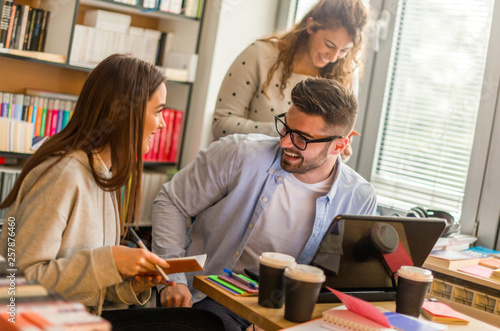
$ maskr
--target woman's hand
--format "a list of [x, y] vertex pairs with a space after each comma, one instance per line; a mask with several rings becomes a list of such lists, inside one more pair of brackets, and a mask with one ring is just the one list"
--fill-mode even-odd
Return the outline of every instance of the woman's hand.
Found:
[[166, 261], [155, 254], [145, 249], [139, 248], [131, 248], [120, 245], [112, 247], [113, 257], [118, 270], [120, 274], [123, 278], [133, 277], [140, 273], [152, 271], [156, 273], [155, 264], [163, 268], [167, 268], [170, 266]]

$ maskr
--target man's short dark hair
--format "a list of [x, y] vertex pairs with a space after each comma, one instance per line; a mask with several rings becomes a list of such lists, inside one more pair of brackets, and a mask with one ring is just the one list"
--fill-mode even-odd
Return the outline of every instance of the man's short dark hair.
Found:
[[292, 89], [291, 96], [293, 104], [301, 111], [309, 115], [321, 116], [328, 126], [335, 127], [341, 131], [336, 134], [348, 135], [354, 126], [358, 112], [358, 102], [352, 92], [335, 80], [323, 78], [309, 78], [300, 82]]

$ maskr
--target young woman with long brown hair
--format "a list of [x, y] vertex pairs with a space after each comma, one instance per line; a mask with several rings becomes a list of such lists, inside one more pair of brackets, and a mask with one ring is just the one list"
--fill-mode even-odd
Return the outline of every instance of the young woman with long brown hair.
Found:
[[[153, 308], [143, 309], [107, 310], [118, 305], [143, 304], [149, 300], [152, 287], [161, 283], [171, 286], [158, 276], [137, 276], [138, 272], [154, 271], [154, 264], [168, 268], [168, 263], [156, 255], [143, 249], [119, 246], [120, 238], [126, 225], [131, 225], [138, 214], [141, 199], [142, 155], [148, 151], [153, 134], [165, 126], [161, 113], [165, 106], [167, 94], [165, 74], [153, 65], [129, 56], [115, 54], [102, 61], [90, 74], [84, 85], [75, 107], [74, 114], [65, 129], [50, 138], [29, 158], [12, 190], [0, 207], [8, 209], [7, 218], [15, 222], [16, 267], [24, 272], [26, 279], [37, 282], [66, 299], [83, 303], [89, 311], [98, 314], [111, 321], [114, 330], [151, 330], [171, 327], [181, 330], [218, 329], [220, 321], [214, 316], [193, 310]], [[0, 253], [6, 257], [8, 229], [4, 225], [0, 243]]]

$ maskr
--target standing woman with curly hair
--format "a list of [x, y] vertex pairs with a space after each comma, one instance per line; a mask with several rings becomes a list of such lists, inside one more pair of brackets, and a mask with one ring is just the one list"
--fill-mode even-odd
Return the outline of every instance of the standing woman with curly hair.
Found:
[[296, 83], [311, 76], [335, 79], [358, 94], [358, 77], [362, 70], [361, 56], [362, 52], [363, 32], [368, 20], [368, 11], [360, 0], [321, 0], [305, 15], [303, 19], [290, 30], [280, 35], [273, 35], [256, 41], [246, 48], [235, 60], [228, 71], [221, 86], [216, 104], [212, 126], [212, 133], [216, 139], [233, 133], [261, 133], [273, 136], [277, 135], [274, 125], [274, 117], [287, 111], [291, 104], [290, 92]]

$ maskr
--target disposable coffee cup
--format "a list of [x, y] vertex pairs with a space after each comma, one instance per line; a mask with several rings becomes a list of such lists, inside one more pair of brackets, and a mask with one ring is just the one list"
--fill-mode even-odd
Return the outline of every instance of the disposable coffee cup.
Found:
[[298, 264], [285, 270], [285, 310], [284, 315], [285, 319], [292, 322], [301, 323], [310, 320], [322, 285], [326, 278], [322, 269], [308, 265]]
[[403, 266], [397, 271], [398, 279], [398, 286], [396, 300], [396, 312], [399, 313], [419, 317], [422, 306], [429, 288], [433, 280], [433, 276], [431, 271], [426, 269], [412, 266]]
[[295, 261], [294, 257], [284, 254], [272, 252], [263, 252], [259, 258], [259, 286], [258, 301], [259, 305], [269, 308], [279, 308], [283, 307], [284, 285], [283, 275], [285, 268], [295, 265]]

